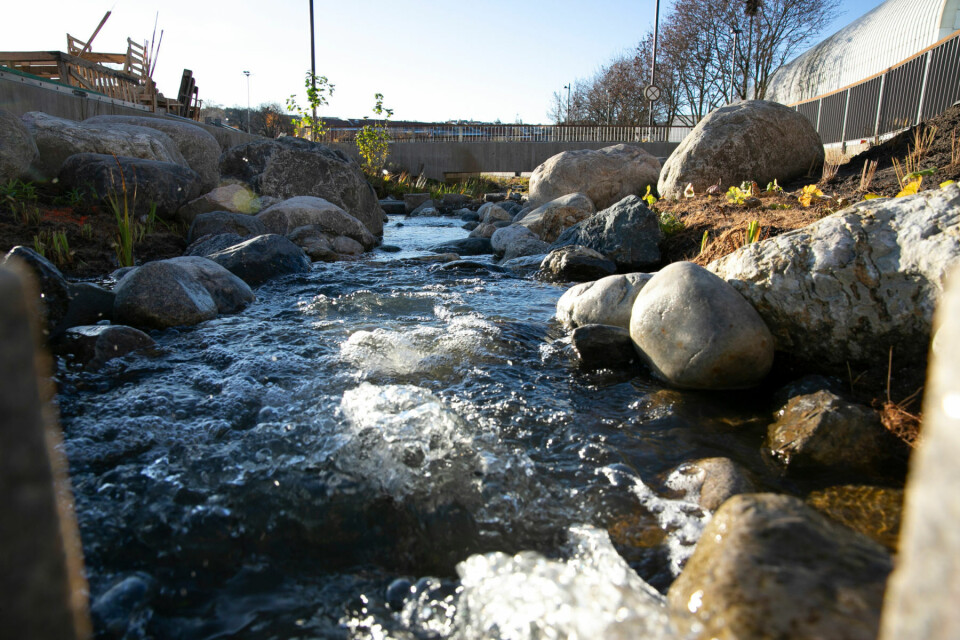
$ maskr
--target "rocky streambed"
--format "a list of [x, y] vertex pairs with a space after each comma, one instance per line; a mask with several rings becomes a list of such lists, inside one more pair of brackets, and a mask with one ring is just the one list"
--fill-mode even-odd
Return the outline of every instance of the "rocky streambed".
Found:
[[[874, 629], [890, 557], [880, 544], [829, 521], [804, 504], [805, 497], [841, 518], [850, 508], [876, 511], [857, 525], [877, 538], [897, 511], [899, 474], [867, 478], [861, 471], [790, 472], [763, 452], [768, 427], [788, 399], [835, 383], [818, 378], [778, 393], [782, 379], [746, 392], [685, 392], [665, 387], [636, 363], [617, 370], [584, 371], [555, 313], [565, 288], [477, 265], [454, 270], [419, 261], [436, 242], [463, 236], [458, 220], [424, 217], [393, 220], [386, 225], [384, 242], [401, 248], [397, 253], [374, 252], [355, 262], [315, 263], [310, 271], [273, 280], [257, 288], [257, 300], [240, 313], [154, 333], [155, 350], [108, 361], [96, 372], [64, 359], [58, 372], [59, 402], [86, 559], [95, 624], [101, 637], [266, 638], [319, 637], [536, 637], [543, 633], [597, 637], [691, 637], [701, 625], [685, 606], [671, 607], [665, 597], [721, 502], [731, 493], [773, 491], [799, 497], [775, 497], [771, 513], [787, 513], [819, 536], [818, 546], [854, 547], [870, 570], [864, 605]], [[801, 544], [791, 537], [772, 545], [747, 540], [744, 553], [763, 552], [765, 566], [800, 562], [815, 574], [843, 556], [818, 548], [814, 559], [787, 554], [779, 544]], [[828, 579], [813, 590], [822, 614], [835, 587]], [[872, 484], [877, 499], [849, 498], [853, 485]], [[775, 597], [803, 599], [789, 590]]]

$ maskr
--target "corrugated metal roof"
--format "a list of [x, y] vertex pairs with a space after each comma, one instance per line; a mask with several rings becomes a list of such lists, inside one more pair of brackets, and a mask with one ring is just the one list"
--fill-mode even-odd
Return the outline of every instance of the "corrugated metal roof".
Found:
[[782, 67], [771, 77], [766, 96], [768, 100], [789, 104], [815, 97], [855, 83], [881, 72], [928, 47], [955, 30], [960, 18], [960, 0], [888, 0], [879, 6]]

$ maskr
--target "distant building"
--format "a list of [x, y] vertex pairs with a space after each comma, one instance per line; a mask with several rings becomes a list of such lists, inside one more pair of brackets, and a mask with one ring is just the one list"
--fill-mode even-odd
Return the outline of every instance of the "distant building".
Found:
[[888, 0], [876, 8], [777, 70], [771, 77], [766, 95], [767, 99], [789, 105], [833, 92], [871, 77], [921, 52], [960, 29], [960, 0]]

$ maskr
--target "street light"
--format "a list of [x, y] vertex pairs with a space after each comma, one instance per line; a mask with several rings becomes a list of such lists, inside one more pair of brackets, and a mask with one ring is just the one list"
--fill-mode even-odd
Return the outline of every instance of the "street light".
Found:
[[731, 32], [733, 35], [733, 45], [731, 69], [730, 94], [730, 103], [734, 103], [734, 96], [736, 79], [736, 65], [738, 48], [739, 36], [742, 32], [736, 25], [731, 28]]
[[571, 93], [571, 83], [567, 83], [563, 88], [567, 90], [567, 107], [566, 111], [565, 124], [569, 124], [569, 119], [571, 103], [570, 97]]
[[251, 126], [250, 119], [251, 121], [250, 112], [251, 109], [250, 104], [250, 80], [249, 80], [251, 72], [246, 69], [243, 73], [247, 79], [248, 98], [247, 119], [247, 133], [250, 134]]
[[[652, 54], [651, 77], [650, 87], [656, 87], [656, 63], [658, 43], [659, 8], [660, 0], [656, 0], [655, 23]], [[654, 101], [648, 97], [649, 102], [648, 121], [648, 126], [652, 129], [654, 122], [653, 107]]]

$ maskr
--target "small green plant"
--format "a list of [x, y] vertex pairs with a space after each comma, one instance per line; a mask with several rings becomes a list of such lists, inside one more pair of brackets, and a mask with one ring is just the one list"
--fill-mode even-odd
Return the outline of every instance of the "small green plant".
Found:
[[91, 240], [93, 237], [93, 227], [89, 223], [85, 223], [81, 225], [80, 230], [81, 237], [86, 240]]
[[641, 198], [648, 204], [646, 205], [651, 206], [657, 202], [658, 198], [651, 193], [651, 185], [647, 185], [645, 195]]
[[363, 126], [356, 136], [356, 144], [360, 155], [363, 160], [362, 165], [365, 171], [370, 174], [380, 174], [385, 166], [389, 152], [390, 135], [388, 129], [388, 121], [394, 111], [383, 107], [383, 94], [376, 92], [373, 113], [378, 116], [384, 116], [381, 121]]
[[743, 205], [750, 196], [751, 198], [751, 192], [749, 187], [745, 188], [735, 186], [731, 186], [726, 193], [726, 195], [728, 202], [738, 205]]
[[674, 214], [670, 212], [664, 211], [659, 215], [659, 226], [664, 235], [668, 237], [673, 235], [683, 230], [685, 227], [684, 223]]
[[295, 93], [286, 99], [286, 107], [288, 111], [296, 114], [302, 127], [309, 128], [311, 133], [311, 139], [315, 141], [327, 132], [322, 118], [317, 117], [315, 121], [313, 115], [318, 107], [329, 105], [329, 99], [334, 93], [335, 85], [331, 84], [326, 76], [317, 76], [310, 71], [306, 71], [305, 85], [307, 97], [307, 108], [301, 108], [298, 104]]
[[705, 252], [709, 239], [709, 231], [705, 230], [702, 237], [700, 245], [700, 254], [703, 254]]
[[79, 188], [76, 187], [64, 192], [53, 199], [53, 203], [56, 205], [67, 206], [75, 209], [81, 206], [86, 198], [85, 192]]
[[746, 236], [745, 241], [745, 245], [755, 243], [759, 240], [760, 234], [761, 229], [758, 220], [753, 220], [748, 224]]
[[771, 210], [788, 210], [792, 208], [790, 204], [776, 203], [771, 203], [764, 208]]
[[132, 197], [129, 197], [126, 181], [119, 160], [114, 156], [118, 168], [120, 172], [121, 186], [121, 193], [117, 192], [113, 173], [109, 174], [113, 188], [107, 195], [107, 201], [114, 214], [117, 225], [116, 250], [118, 264], [122, 267], [134, 266], [133, 248], [134, 244], [136, 221], [132, 214], [136, 197], [136, 181], [134, 181]]
[[60, 230], [53, 232], [42, 232], [33, 236], [33, 248], [40, 255], [53, 261], [56, 266], [61, 267], [72, 262], [73, 257], [73, 253], [70, 249], [68, 239], [65, 231]]
[[690, 199], [695, 197], [695, 191], [693, 187], [692, 183], [688, 183], [684, 190], [683, 194], [685, 198]]
[[768, 183], [766, 187], [765, 192], [770, 194], [781, 193], [784, 191], [779, 185], [776, 178], [773, 181]]

